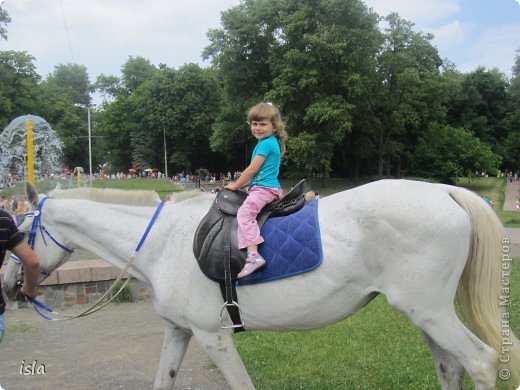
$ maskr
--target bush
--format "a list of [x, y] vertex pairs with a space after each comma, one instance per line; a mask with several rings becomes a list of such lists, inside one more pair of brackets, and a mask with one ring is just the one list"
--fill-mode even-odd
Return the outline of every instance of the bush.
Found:
[[[113, 302], [117, 303], [128, 302], [133, 302], [134, 298], [132, 290], [133, 290], [131, 282], [128, 282], [128, 283], [122, 290], [113, 300]], [[112, 296], [118, 292], [124, 284], [124, 280], [119, 280], [115, 285], [115, 286], [112, 292]]]

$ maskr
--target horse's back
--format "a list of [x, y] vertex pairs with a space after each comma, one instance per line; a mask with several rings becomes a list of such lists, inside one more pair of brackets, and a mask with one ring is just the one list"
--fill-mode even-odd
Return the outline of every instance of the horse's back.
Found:
[[[427, 282], [431, 274], [425, 274], [426, 269], [430, 272], [462, 272], [469, 248], [471, 227], [468, 216], [450, 195], [450, 186], [406, 180], [381, 180], [324, 198], [320, 205], [320, 223], [322, 230], [325, 248], [332, 248], [345, 254], [345, 267], [379, 291], [399, 286], [399, 278], [408, 279], [418, 286]], [[329, 258], [334, 258], [337, 254], [329, 252]]]
[[344, 211], [352, 217], [375, 219], [390, 218], [397, 218], [404, 223], [422, 222], [428, 217], [431, 221], [458, 218], [465, 220], [465, 213], [453, 199], [450, 195], [451, 186], [410, 180], [387, 180], [377, 181], [335, 194], [325, 198], [321, 202], [321, 211], [336, 214]]

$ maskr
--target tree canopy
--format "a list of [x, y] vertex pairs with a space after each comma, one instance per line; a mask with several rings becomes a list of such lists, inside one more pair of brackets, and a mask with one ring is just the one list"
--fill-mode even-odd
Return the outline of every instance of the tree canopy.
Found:
[[7, 24], [11, 22], [11, 19], [9, 15], [6, 10], [3, 9], [0, 4], [0, 40], [7, 40], [8, 36], [7, 31]]
[[26, 52], [4, 51], [0, 51], [0, 128], [3, 129], [10, 121], [18, 116], [27, 114], [32, 111], [37, 104], [38, 88], [40, 77], [36, 72], [34, 62], [35, 58]]
[[[188, 63], [176, 69], [163, 64], [155, 65], [142, 56], [129, 56], [118, 75], [101, 74], [92, 83], [85, 66], [77, 64], [57, 64], [53, 72], [43, 78], [35, 71], [34, 58], [27, 52], [0, 51], [0, 125], [4, 126], [16, 116], [31, 113], [44, 117], [57, 132], [65, 146], [65, 166], [84, 166], [88, 165], [87, 132], [87, 106], [91, 113], [94, 167], [103, 165], [116, 172], [130, 168], [168, 168], [170, 172], [191, 171], [206, 168], [213, 172], [244, 169], [247, 165], [255, 142], [245, 121], [248, 108], [260, 101], [271, 101], [280, 108], [289, 136], [281, 175], [298, 177], [319, 175], [325, 183], [329, 176], [371, 177], [417, 175], [449, 182], [455, 176], [484, 171], [493, 175], [497, 169], [520, 169], [520, 56], [516, 56], [511, 80], [496, 69], [478, 68], [463, 74], [448, 60], [442, 60], [432, 43], [433, 35], [415, 31], [413, 24], [394, 13], [384, 16], [377, 15], [360, 0], [242, 0], [239, 4], [222, 13], [220, 27], [208, 31], [208, 44], [201, 56], [211, 62], [207, 68]], [[8, 14], [0, 9], [0, 39], [7, 39]], [[92, 91], [103, 95], [103, 103], [97, 107], [92, 106]]]

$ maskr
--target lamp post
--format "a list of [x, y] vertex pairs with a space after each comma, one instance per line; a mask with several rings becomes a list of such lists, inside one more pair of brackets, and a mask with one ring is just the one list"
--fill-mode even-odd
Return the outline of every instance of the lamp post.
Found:
[[[90, 105], [85, 105], [77, 103], [74, 105], [81, 108], [86, 108], [87, 112], [88, 135], [88, 139], [89, 161], [89, 185], [92, 186], [92, 158], [91, 137], [91, 116]], [[82, 137], [77, 137], [80, 138]]]
[[165, 173], [165, 177], [168, 178], [167, 161], [167, 157], [166, 142], [165, 129], [163, 126], [163, 137], [164, 151], [164, 155]]
[[87, 106], [87, 110], [88, 130], [88, 137], [89, 157], [89, 181], [91, 187], [92, 185], [92, 158], [91, 139], [91, 125], [90, 110], [90, 106]]

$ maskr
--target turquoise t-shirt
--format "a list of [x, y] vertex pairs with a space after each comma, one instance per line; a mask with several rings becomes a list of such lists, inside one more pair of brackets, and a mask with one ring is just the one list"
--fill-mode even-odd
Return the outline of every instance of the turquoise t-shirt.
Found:
[[250, 181], [250, 186], [257, 185], [267, 187], [281, 188], [278, 178], [281, 158], [281, 154], [279, 144], [277, 139], [274, 135], [267, 138], [260, 140], [253, 151], [251, 161], [252, 161], [257, 154], [265, 157], [265, 160], [256, 174]]

